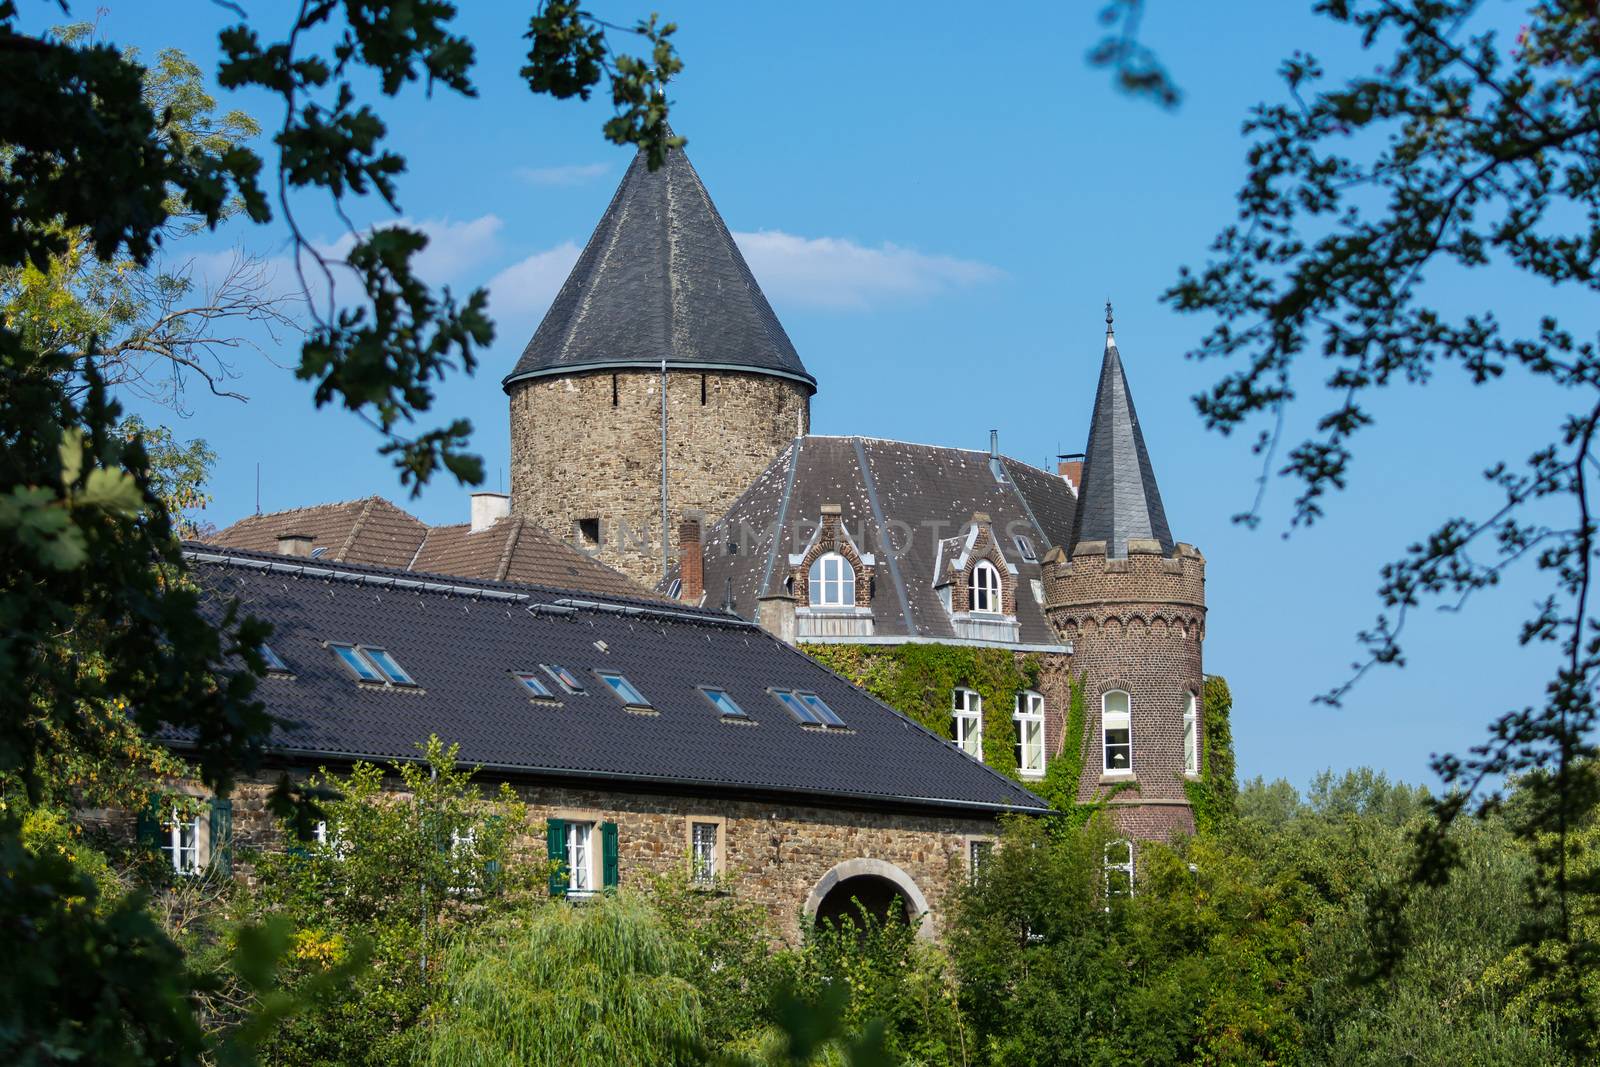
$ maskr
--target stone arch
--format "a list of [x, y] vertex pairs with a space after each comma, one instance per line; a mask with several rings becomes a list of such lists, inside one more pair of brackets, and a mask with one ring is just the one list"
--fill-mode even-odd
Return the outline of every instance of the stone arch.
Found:
[[899, 896], [910, 919], [919, 921], [917, 936], [920, 940], [931, 941], [935, 938], [935, 923], [925, 895], [907, 873], [896, 865], [880, 859], [858, 858], [844, 861], [836, 865], [819, 880], [809, 893], [804, 906], [804, 912], [808, 921], [814, 921], [824, 906], [836, 904], [840, 894], [850, 894], [851, 886], [844, 883], [866, 887], [890, 888]]

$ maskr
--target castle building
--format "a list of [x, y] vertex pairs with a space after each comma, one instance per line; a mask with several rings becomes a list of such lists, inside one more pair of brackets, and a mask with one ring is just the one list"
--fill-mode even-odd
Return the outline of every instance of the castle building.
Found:
[[[1122, 835], [1106, 863], [1132, 877], [1137, 843], [1194, 830], [1187, 786], [1203, 771], [1204, 558], [1169, 526], [1107, 307], [1104, 347], [1083, 459], [1050, 472], [1003, 455], [993, 432], [987, 451], [809, 433], [810, 400], [816, 389], [686, 156], [674, 151], [655, 173], [636, 157], [568, 279], [504, 384], [511, 415], [511, 495], [474, 494], [470, 523], [431, 527], [378, 497], [245, 518], [187, 556], [219, 603], [233, 595], [274, 624], [275, 669], [263, 697], [283, 723], [270, 748], [286, 769], [411, 756], [428, 734], [463, 742], [463, 757], [513, 785], [552, 826], [601, 834], [606, 866], [569, 876], [612, 885], [701, 859], [701, 844], [741, 874], [793, 936], [795, 914], [833, 915], [853, 897], [885, 909], [896, 896], [934, 932], [949, 887], [980, 860], [1003, 814], [1103, 803]], [[885, 662], [927, 645], [955, 672], [876, 694], [815, 662]], [[248, 789], [242, 837], [269, 843], [264, 811]], [[595, 851], [560, 852], [549, 826], [550, 859], [570, 866]], [[1021, 682], [996, 689], [996, 663]]]
[[674, 150], [654, 173], [636, 156], [569, 276], [515, 366], [502, 382], [511, 406], [511, 511], [571, 541], [639, 581], [654, 586], [665, 569], [672, 514], [688, 510], [720, 515], [791, 440], [810, 431], [809, 405], [816, 388], [685, 153]]

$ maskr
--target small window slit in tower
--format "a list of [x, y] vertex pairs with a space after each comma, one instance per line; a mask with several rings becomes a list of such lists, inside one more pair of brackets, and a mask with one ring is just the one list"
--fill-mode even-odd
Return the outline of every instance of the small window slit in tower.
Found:
[[707, 375], [703, 373], [700, 377], [700, 402], [701, 406], [707, 405]]
[[613, 372], [611, 387], [611, 403], [613, 407], [619, 406], [619, 379], [617, 374]]

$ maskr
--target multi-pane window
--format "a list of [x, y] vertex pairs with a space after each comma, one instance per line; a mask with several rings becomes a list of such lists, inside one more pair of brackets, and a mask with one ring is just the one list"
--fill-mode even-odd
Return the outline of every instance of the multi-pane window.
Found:
[[1195, 694], [1187, 692], [1183, 725], [1184, 772], [1193, 775], [1199, 774], [1200, 758], [1198, 727], [1197, 702]]
[[972, 881], [976, 882], [980, 877], [990, 858], [994, 845], [993, 841], [985, 840], [971, 840], [968, 846], [969, 875]]
[[200, 870], [201, 817], [197, 814], [183, 814], [176, 806], [170, 811], [162, 830], [162, 851], [176, 874], [185, 876], [198, 874]]
[[551, 664], [541, 664], [541, 668], [552, 678], [568, 693], [578, 695], [585, 694], [585, 687], [575, 674], [563, 666]]
[[623, 675], [613, 672], [596, 671], [597, 675], [616, 696], [626, 705], [634, 707], [647, 708], [651, 707], [650, 703], [636, 687]]
[[1044, 699], [1041, 693], [1029, 690], [1017, 694], [1014, 715], [1017, 736], [1016, 756], [1019, 772], [1026, 776], [1042, 776], [1045, 771], [1045, 759]]
[[713, 687], [701, 687], [701, 691], [708, 701], [724, 716], [732, 718], [748, 718], [747, 714], [725, 690]]
[[837, 553], [827, 553], [817, 558], [810, 567], [808, 581], [809, 605], [816, 607], [854, 607], [856, 597], [854, 569], [844, 557]]
[[553, 700], [554, 696], [549, 688], [545, 683], [536, 673], [527, 671], [513, 672], [514, 679], [521, 684], [532, 698], [543, 700]]
[[969, 755], [979, 760], [983, 759], [982, 736], [982, 697], [977, 691], [965, 688], [956, 688], [953, 693], [953, 704], [954, 738], [956, 746]]
[[400, 686], [412, 686], [416, 684], [409, 675], [385, 649], [371, 646], [359, 646], [342, 643], [330, 643], [330, 647], [344, 664], [360, 681]]
[[572, 894], [591, 893], [594, 888], [592, 869], [592, 823], [574, 821], [565, 823], [565, 855], [567, 875], [567, 893]]
[[1001, 610], [1001, 586], [999, 573], [992, 563], [985, 560], [979, 562], [974, 566], [971, 577], [971, 589], [970, 607], [973, 612], [998, 614]]
[[1131, 757], [1131, 729], [1130, 698], [1128, 693], [1119, 690], [1107, 692], [1102, 698], [1103, 768], [1107, 774], [1125, 774], [1132, 772]]
[[717, 872], [717, 856], [719, 829], [718, 823], [694, 822], [691, 826], [691, 866], [693, 882], [698, 885], [708, 885], [714, 883]]
[[1119, 839], [1107, 843], [1104, 852], [1104, 864], [1106, 895], [1108, 899], [1132, 896], [1134, 889], [1134, 854], [1131, 840]]

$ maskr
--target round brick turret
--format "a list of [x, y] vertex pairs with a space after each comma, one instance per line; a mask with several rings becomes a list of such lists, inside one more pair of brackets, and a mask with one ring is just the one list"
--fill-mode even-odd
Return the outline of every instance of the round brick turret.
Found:
[[[662, 576], [661, 478], [662, 472], [661, 371], [624, 368], [618, 370], [534, 377], [509, 384], [511, 443], [511, 509], [653, 588]], [[727, 371], [668, 370], [667, 383], [667, 485], [670, 519], [692, 510], [719, 517], [795, 437], [808, 433], [811, 387], [805, 382], [773, 375]]]
[[[1169, 558], [1155, 539], [1128, 538], [1124, 558], [1108, 557], [1105, 541], [1080, 541], [1069, 558], [1056, 548], [1043, 561], [1047, 613], [1072, 653], [1072, 670], [1083, 690], [1085, 703], [1084, 768], [1077, 791], [1080, 802], [1106, 798], [1116, 825], [1134, 839], [1165, 839], [1177, 832], [1193, 832], [1194, 820], [1185, 789], [1185, 715], [1193, 699], [1196, 752], [1203, 761], [1202, 649], [1205, 627], [1205, 560], [1194, 546], [1178, 543]], [[1131, 724], [1131, 771], [1107, 774], [1102, 720], [1105, 694], [1115, 691], [1128, 693]]]

